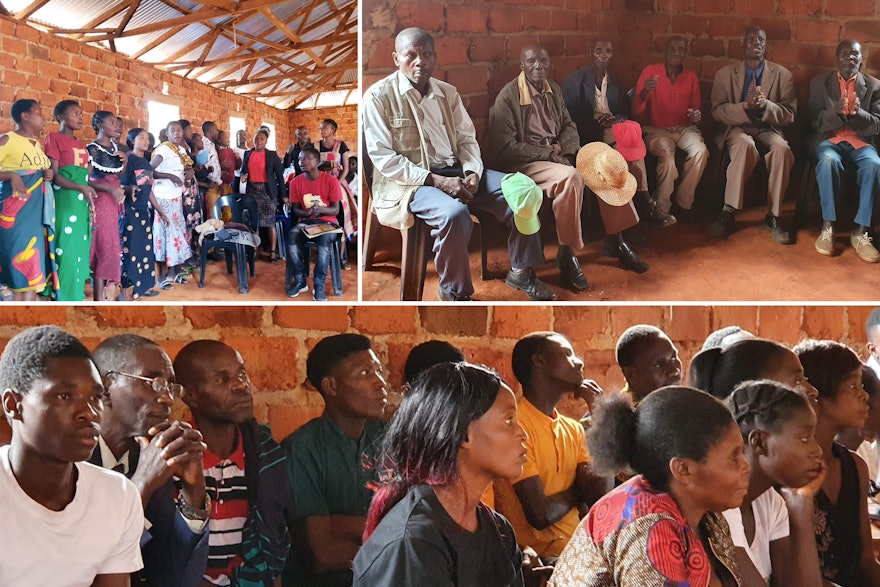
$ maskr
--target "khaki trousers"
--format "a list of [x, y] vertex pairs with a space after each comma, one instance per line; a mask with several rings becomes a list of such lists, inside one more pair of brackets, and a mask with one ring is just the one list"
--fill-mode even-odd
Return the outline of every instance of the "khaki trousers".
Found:
[[541, 189], [545, 197], [551, 201], [556, 223], [557, 238], [560, 246], [570, 246], [577, 250], [584, 248], [581, 226], [581, 215], [584, 193], [584, 181], [577, 169], [571, 166], [553, 162], [543, 161], [538, 161], [521, 165], [516, 170], [530, 177]]
[[677, 202], [680, 207], [687, 210], [692, 208], [695, 196], [695, 190], [708, 163], [708, 150], [697, 127], [692, 125], [666, 128], [644, 127], [646, 149], [658, 159], [656, 169], [657, 185], [653, 194], [663, 212], [670, 212], [672, 194], [675, 188], [675, 182], [679, 177], [675, 159], [676, 149], [680, 149], [688, 155], [684, 162], [677, 194]]
[[725, 193], [725, 204], [738, 210], [742, 208], [744, 199], [744, 185], [746, 180], [752, 173], [758, 161], [759, 154], [756, 142], [769, 150], [764, 158], [769, 173], [768, 188], [768, 204], [772, 216], [780, 216], [781, 203], [787, 189], [794, 156], [785, 138], [770, 130], [761, 133], [754, 138], [738, 127], [731, 127], [725, 141], [725, 148], [729, 150], [731, 160], [727, 170], [727, 181]]

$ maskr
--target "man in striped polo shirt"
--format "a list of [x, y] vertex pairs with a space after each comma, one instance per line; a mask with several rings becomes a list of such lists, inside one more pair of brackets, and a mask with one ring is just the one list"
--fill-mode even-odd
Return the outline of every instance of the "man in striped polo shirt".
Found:
[[253, 389], [242, 358], [236, 350], [221, 342], [212, 340], [197, 340], [186, 345], [175, 358], [174, 367], [178, 380], [184, 387], [182, 398], [193, 414], [193, 426], [201, 432], [207, 447], [203, 459], [206, 488], [212, 504], [209, 526], [209, 554], [204, 579], [212, 584], [245, 587], [271, 584], [281, 573], [291, 543], [283, 514], [289, 502], [289, 488], [286, 470], [286, 458], [267, 425], [259, 425], [253, 417]]

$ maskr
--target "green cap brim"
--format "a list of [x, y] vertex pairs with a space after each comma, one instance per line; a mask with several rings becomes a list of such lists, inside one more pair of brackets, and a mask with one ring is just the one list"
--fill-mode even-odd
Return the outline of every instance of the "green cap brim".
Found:
[[517, 229], [521, 234], [530, 235], [537, 233], [540, 229], [540, 221], [537, 215], [529, 218], [524, 217], [514, 214], [514, 222]]

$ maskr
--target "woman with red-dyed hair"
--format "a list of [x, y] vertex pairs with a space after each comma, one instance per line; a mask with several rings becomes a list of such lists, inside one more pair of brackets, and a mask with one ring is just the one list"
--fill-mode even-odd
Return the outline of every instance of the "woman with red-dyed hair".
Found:
[[496, 373], [485, 368], [462, 362], [441, 364], [430, 368], [416, 381], [398, 409], [383, 440], [383, 483], [372, 500], [364, 535], [365, 543], [354, 559], [354, 585], [375, 587], [407, 585], [451, 585], [491, 587], [522, 586], [522, 555], [509, 522], [479, 500], [494, 478], [518, 478], [526, 458], [525, 433], [517, 421], [515, 395]]

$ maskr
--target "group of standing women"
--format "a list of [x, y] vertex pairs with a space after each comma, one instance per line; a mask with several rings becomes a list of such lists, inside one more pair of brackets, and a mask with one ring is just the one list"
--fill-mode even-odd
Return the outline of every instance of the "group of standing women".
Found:
[[[690, 387], [670, 386], [654, 391], [635, 405], [627, 394], [606, 394], [593, 413], [587, 436], [594, 473], [627, 480], [594, 503], [557, 561], [548, 585], [604, 587], [690, 585], [761, 587], [768, 585], [865, 587], [880, 585], [880, 567], [873, 554], [867, 507], [869, 481], [866, 464], [834, 439], [844, 430], [864, 427], [869, 412], [868, 395], [863, 387], [863, 366], [854, 352], [839, 342], [808, 340], [791, 349], [766, 339], [744, 338], [721, 348], [706, 349], [694, 357], [690, 370]], [[431, 584], [500, 586], [523, 585], [529, 570], [508, 522], [479, 501], [492, 479], [518, 477], [524, 458], [524, 434], [516, 419], [516, 399], [500, 378], [480, 367], [460, 363], [439, 365], [427, 371], [406, 396], [391, 423], [383, 444], [385, 482], [372, 500], [363, 547], [354, 560], [355, 585]]]

